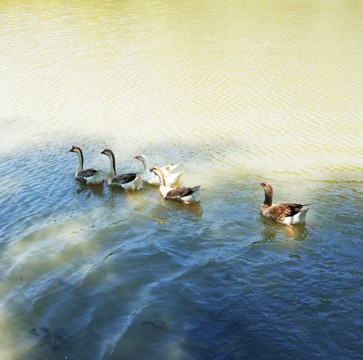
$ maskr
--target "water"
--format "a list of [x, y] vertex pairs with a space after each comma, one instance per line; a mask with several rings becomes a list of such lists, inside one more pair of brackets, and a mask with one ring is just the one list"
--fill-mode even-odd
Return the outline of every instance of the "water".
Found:
[[[3, 0], [0, 6], [0, 189], [0, 359], [359, 359], [363, 348], [362, 272], [362, 149], [362, 37], [361, 33], [362, 3], [357, 1], [249, 1], [203, 2], [115, 1], [61, 2], [57, 0], [29, 2]], [[92, 189], [73, 180], [78, 157], [68, 152], [73, 144], [83, 147], [86, 165], [108, 171], [108, 159], [99, 153], [107, 146], [115, 151], [118, 172], [142, 169], [134, 156], [144, 152], [154, 164], [183, 163], [183, 185], [202, 185], [202, 202], [192, 207], [161, 200], [157, 188], [147, 187], [130, 195], [104, 187]], [[289, 233], [285, 227], [263, 220], [258, 213], [264, 195], [259, 183], [267, 180], [274, 186], [276, 202], [293, 201], [312, 203], [307, 224]]]

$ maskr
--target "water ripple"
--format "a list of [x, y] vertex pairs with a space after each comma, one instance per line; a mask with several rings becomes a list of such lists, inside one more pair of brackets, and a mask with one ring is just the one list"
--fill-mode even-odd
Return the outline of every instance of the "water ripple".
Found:
[[[330, 359], [359, 358], [362, 347], [360, 313], [362, 275], [360, 254], [362, 201], [361, 117], [361, 5], [339, 1], [333, 4], [280, 1], [260, 4], [253, 2], [120, 2], [110, 1], [73, 4], [48, 1], [33, 6], [19, 1], [2, 3], [0, 14], [0, 70], [0, 145], [0, 284], [1, 358], [13, 360], [46, 358], [165, 359], [305, 358], [308, 352]], [[134, 156], [144, 152], [154, 164], [183, 163], [183, 185], [202, 185], [202, 203], [192, 207], [162, 200], [157, 188], [149, 186], [133, 194], [81, 185], [73, 179], [78, 159], [68, 151], [73, 144], [83, 148], [86, 165], [108, 171], [108, 160], [99, 153], [108, 146], [115, 151], [118, 171], [142, 171]], [[260, 218], [259, 207], [265, 196], [259, 184], [263, 179], [273, 184], [276, 202], [293, 201], [312, 203], [307, 224], [289, 232], [286, 227]]]

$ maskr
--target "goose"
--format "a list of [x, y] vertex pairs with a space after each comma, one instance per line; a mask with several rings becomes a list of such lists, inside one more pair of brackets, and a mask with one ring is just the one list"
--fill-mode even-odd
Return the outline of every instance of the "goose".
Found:
[[165, 176], [161, 168], [154, 166], [152, 170], [156, 175], [159, 179], [160, 187], [160, 192], [164, 199], [177, 201], [191, 205], [192, 202], [196, 202], [200, 201], [201, 189], [200, 185], [192, 188], [188, 187], [184, 187], [180, 186], [173, 188], [166, 184]]
[[[149, 167], [149, 163], [147, 157], [142, 154], [134, 157], [141, 161], [144, 167], [143, 180], [148, 183], [152, 185], [159, 185], [160, 183], [159, 178], [152, 171]], [[164, 172], [165, 179], [167, 184], [171, 186], [178, 183], [185, 170], [176, 173], [172, 173], [173, 170], [179, 166], [179, 164], [170, 164], [159, 168]]]
[[117, 187], [121, 187], [127, 191], [132, 190], [138, 190], [142, 188], [142, 182], [143, 180], [142, 175], [138, 175], [137, 173], [131, 173], [116, 175], [116, 171], [115, 158], [113, 151], [109, 149], [106, 149], [100, 153], [109, 157], [110, 163], [110, 172], [108, 173], [107, 180], [108, 185]]
[[72, 152], [77, 153], [79, 161], [79, 165], [77, 169], [76, 168], [75, 176], [76, 180], [78, 180], [88, 185], [95, 185], [102, 184], [104, 180], [103, 179], [103, 171], [101, 170], [96, 170], [91, 168], [87, 169], [84, 169], [83, 164], [84, 166], [84, 159], [82, 151], [80, 147], [76, 146], [72, 146], [71, 150], [68, 152]]
[[273, 197], [273, 190], [271, 184], [264, 182], [260, 184], [265, 192], [265, 199], [261, 206], [261, 211], [263, 216], [274, 220], [280, 223], [291, 226], [295, 224], [301, 224], [305, 223], [306, 216], [309, 209], [308, 204], [288, 203], [281, 203], [276, 205], [272, 203]]

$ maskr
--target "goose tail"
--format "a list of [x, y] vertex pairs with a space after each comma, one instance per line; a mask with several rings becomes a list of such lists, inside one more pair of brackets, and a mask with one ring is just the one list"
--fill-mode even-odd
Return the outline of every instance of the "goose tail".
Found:
[[87, 184], [93, 184], [95, 185], [102, 184], [104, 180], [103, 177], [103, 170], [98, 170], [92, 177], [88, 178], [87, 179]]
[[198, 186], [193, 187], [193, 192], [191, 198], [191, 202], [199, 202], [201, 197], [201, 187], [200, 185]]
[[311, 204], [309, 204], [303, 205], [303, 208], [297, 214], [293, 216], [292, 221], [293, 224], [302, 224], [306, 222], [306, 217], [309, 209], [310, 208], [306, 206]]

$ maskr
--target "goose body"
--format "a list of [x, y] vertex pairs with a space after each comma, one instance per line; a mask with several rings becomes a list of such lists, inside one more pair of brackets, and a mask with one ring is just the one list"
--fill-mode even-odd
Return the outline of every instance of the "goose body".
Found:
[[[149, 168], [149, 163], [147, 157], [144, 155], [138, 155], [134, 157], [141, 161], [143, 165], [144, 169], [143, 176], [143, 181], [144, 181], [152, 185], [159, 185], [160, 183], [158, 176]], [[181, 177], [185, 171], [183, 170], [179, 172], [175, 173], [171, 172], [178, 167], [179, 164], [170, 164], [160, 168], [165, 176], [165, 180], [167, 185], [171, 186], [178, 183]]]
[[173, 188], [166, 184], [165, 177], [161, 168], [155, 167], [154, 166], [153, 171], [159, 179], [160, 187], [159, 186], [160, 192], [164, 199], [177, 201], [189, 204], [193, 202], [199, 202], [201, 194], [201, 186], [190, 187], [186, 187], [180, 186]]
[[116, 175], [116, 171], [115, 158], [114, 154], [111, 149], [106, 149], [100, 153], [109, 157], [110, 163], [110, 171], [107, 177], [107, 182], [109, 186], [120, 187], [127, 191], [138, 190], [142, 188], [143, 183], [143, 179], [142, 175], [138, 175], [137, 173], [131, 173]]
[[263, 188], [265, 192], [265, 199], [261, 206], [261, 212], [264, 217], [272, 219], [280, 223], [287, 225], [302, 224], [306, 222], [306, 216], [309, 209], [308, 204], [288, 203], [272, 204], [273, 196], [273, 191], [272, 187], [269, 183], [265, 182], [260, 184]]
[[79, 161], [79, 165], [77, 169], [76, 168], [75, 176], [76, 180], [80, 181], [88, 185], [95, 185], [102, 184], [104, 180], [103, 179], [103, 171], [101, 170], [96, 170], [91, 168], [87, 169], [84, 169], [84, 159], [82, 151], [80, 147], [76, 146], [72, 146], [71, 152], [77, 153]]

